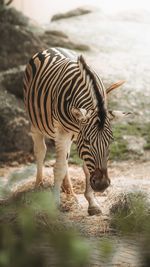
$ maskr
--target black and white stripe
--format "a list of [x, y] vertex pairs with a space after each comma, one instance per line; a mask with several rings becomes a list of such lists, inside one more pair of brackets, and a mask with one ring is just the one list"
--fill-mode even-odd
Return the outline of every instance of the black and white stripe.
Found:
[[[66, 131], [71, 133], [77, 137], [76, 143], [80, 157], [85, 160], [87, 166], [91, 172], [96, 168], [103, 168], [107, 155], [108, 146], [112, 137], [112, 133], [109, 120], [107, 116], [105, 89], [101, 79], [97, 75], [87, 64], [82, 56], [78, 56], [69, 50], [60, 48], [51, 48], [51, 49], [41, 52], [33, 56], [26, 68], [24, 80], [24, 99], [27, 112], [32, 126], [45, 136], [55, 139], [55, 127], [59, 125]], [[88, 121], [79, 122], [72, 112], [73, 107], [78, 109], [82, 108], [88, 111], [92, 111], [91, 116]]]

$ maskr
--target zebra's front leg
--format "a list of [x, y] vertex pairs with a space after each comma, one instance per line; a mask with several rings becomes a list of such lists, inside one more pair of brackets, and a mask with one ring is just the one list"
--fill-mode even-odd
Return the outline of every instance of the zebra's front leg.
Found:
[[89, 215], [93, 215], [100, 214], [101, 212], [100, 208], [94, 196], [94, 193], [91, 187], [90, 182], [90, 174], [84, 162], [83, 167], [83, 169], [85, 174], [86, 180], [86, 189], [84, 194], [86, 199], [87, 199], [88, 203], [89, 203], [88, 210]]
[[67, 167], [67, 171], [65, 176], [63, 180], [62, 187], [63, 192], [64, 192], [69, 195], [74, 195], [73, 188], [72, 189], [72, 184], [69, 174], [68, 169]]
[[68, 169], [67, 172], [63, 180], [62, 187], [63, 192], [65, 192], [69, 198], [72, 197], [73, 197], [77, 204], [78, 202], [78, 200], [76, 194], [75, 194], [73, 189], [71, 180], [69, 174]]
[[35, 186], [43, 185], [43, 164], [46, 153], [46, 148], [45, 139], [43, 135], [38, 132], [32, 127], [31, 128], [31, 133], [34, 144], [34, 152], [37, 162], [37, 170], [36, 181]]
[[60, 203], [60, 192], [61, 188], [64, 178], [68, 178], [65, 176], [68, 175], [68, 151], [70, 151], [71, 141], [71, 134], [66, 133], [65, 131], [61, 129], [62, 130], [58, 129], [57, 132], [55, 140], [56, 152], [56, 162], [54, 168], [54, 195], [56, 202], [56, 203], [59, 207]]

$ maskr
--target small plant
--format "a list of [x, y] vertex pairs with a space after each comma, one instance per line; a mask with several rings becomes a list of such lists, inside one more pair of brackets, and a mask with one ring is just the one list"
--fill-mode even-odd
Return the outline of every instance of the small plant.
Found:
[[111, 223], [112, 227], [125, 234], [131, 234], [129, 233], [135, 234], [139, 234], [144, 232], [146, 228], [146, 224], [148, 219], [150, 219], [148, 211], [148, 204], [146, 196], [141, 193], [130, 193], [126, 194], [122, 194], [118, 196], [117, 201], [117, 202], [113, 204], [110, 210], [111, 218]]
[[87, 266], [89, 258], [89, 245], [82, 239], [78, 235], [72, 228], [66, 228], [66, 223], [63, 224], [60, 216], [55, 206], [51, 192], [47, 191], [48, 192], [33, 192], [27, 193], [20, 199], [12, 201], [10, 205], [6, 206], [0, 206], [0, 267], [17, 267], [34, 266], [38, 267], [53, 266], [53, 262], [56, 266], [69, 267]]
[[111, 217], [111, 227], [117, 231], [118, 232], [129, 238], [133, 237], [138, 238], [138, 242], [140, 245], [140, 251], [142, 258], [142, 267], [149, 267], [150, 265], [150, 253], [149, 255], [150, 249], [150, 216], [149, 203], [146, 196], [140, 192], [141, 193], [134, 193], [122, 194], [118, 196], [117, 201], [112, 207], [110, 211]]

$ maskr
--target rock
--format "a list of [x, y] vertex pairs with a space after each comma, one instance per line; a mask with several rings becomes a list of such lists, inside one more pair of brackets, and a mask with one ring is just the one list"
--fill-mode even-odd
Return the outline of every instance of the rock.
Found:
[[4, 88], [9, 92], [22, 99], [23, 99], [23, 78], [25, 67], [26, 66], [19, 66], [18, 68], [14, 68], [6, 71], [1, 72], [0, 75], [0, 88]]
[[1, 23], [0, 26], [1, 37], [0, 48], [1, 53], [0, 54], [0, 71], [3, 70], [9, 69], [14, 67], [18, 67], [20, 65], [26, 64], [32, 55], [36, 53], [36, 52], [44, 49], [48, 47], [44, 44], [36, 34], [30, 31], [24, 27], [18, 26], [17, 25], [13, 26], [10, 24]]
[[22, 150], [26, 152], [28, 152], [32, 150], [32, 143], [31, 138], [29, 135], [29, 123], [26, 116], [24, 109], [24, 105], [22, 101], [17, 99], [15, 96], [9, 93], [5, 90], [0, 90], [0, 104], [1, 102], [0, 109], [0, 137], [1, 135], [0, 142], [0, 152], [4, 152]]
[[64, 32], [56, 30], [47, 30], [46, 32], [45, 30], [45, 35], [50, 35], [58, 37], [67, 38], [68, 38], [68, 34], [67, 36]]
[[83, 44], [79, 44], [69, 39], [67, 35], [62, 32], [58, 31], [53, 31], [55, 30], [43, 32], [42, 28], [36, 27], [32, 27], [30, 20], [26, 17], [22, 15], [22, 13], [10, 8], [3, 8], [0, 12], [0, 31], [1, 35], [0, 50], [0, 72], [12, 68], [17, 67], [20, 65], [26, 65], [28, 61], [31, 57], [33, 55], [39, 51], [46, 49], [53, 46], [57, 46], [62, 47], [84, 51], [85, 50], [89, 50], [88, 46]]
[[0, 9], [0, 24], [10, 24], [14, 26], [22, 26], [28, 28], [29, 30], [33, 30], [39, 32], [37, 31], [41, 31], [41, 27], [37, 22], [26, 16], [21, 12], [18, 11], [14, 8], [5, 8], [7, 7]]
[[92, 10], [88, 8], [80, 7], [81, 8], [77, 8], [67, 12], [63, 13], [55, 14], [56, 15], [52, 16], [51, 21], [55, 21], [57, 20], [70, 18], [75, 16], [79, 16], [91, 13], [92, 11]]
[[3, 8], [6, 4], [8, 6], [9, 5], [14, 1], [12, 0], [6, 0], [8, 1], [4, 0], [0, 0], [0, 8]]
[[62, 47], [74, 50], [85, 51], [89, 51], [90, 49], [90, 47], [84, 44], [73, 42], [75, 41], [70, 40], [68, 36], [61, 32], [57, 31], [46, 31], [40, 38], [46, 43], [48, 47]]
[[7, 23], [13, 25], [27, 26], [29, 23], [30, 19], [14, 8], [2, 8], [4, 9], [0, 9], [0, 24], [3, 23]]
[[[39, 32], [38, 27], [34, 26], [33, 25], [30, 19], [25, 16], [20, 12], [12, 8], [3, 8], [1, 9], [0, 10], [0, 31], [1, 35], [0, 50], [1, 51], [0, 56], [0, 71], [1, 71], [15, 67], [17, 67], [20, 65], [26, 64], [32, 55], [36, 53], [36, 52], [47, 48], [47, 45], [41, 40], [40, 39], [38, 33]], [[34, 27], [35, 31], [32, 31]]]
[[123, 138], [127, 143], [127, 148], [128, 150], [138, 154], [141, 155], [145, 154], [144, 153], [144, 147], [146, 144], [146, 140], [142, 137], [135, 136], [129, 135], [124, 135]]
[[[90, 49], [86, 45], [74, 43], [74, 42], [70, 40], [66, 34], [60, 31], [53, 30], [44, 32], [42, 29], [35, 26], [31, 27], [31, 21], [21, 13], [11, 8], [7, 8], [3, 7], [0, 11], [0, 31], [1, 35], [0, 48], [0, 120], [0, 153], [4, 154], [8, 152], [14, 153], [19, 153], [22, 151], [27, 152], [31, 152], [33, 148], [31, 137], [29, 134], [29, 122], [27, 118], [22, 99], [23, 99], [23, 76], [25, 67], [32, 55], [33, 55], [39, 51], [46, 49], [53, 46], [60, 46], [73, 49], [86, 50]], [[51, 146], [51, 141], [47, 144]], [[12, 160], [16, 160], [12, 156]]]

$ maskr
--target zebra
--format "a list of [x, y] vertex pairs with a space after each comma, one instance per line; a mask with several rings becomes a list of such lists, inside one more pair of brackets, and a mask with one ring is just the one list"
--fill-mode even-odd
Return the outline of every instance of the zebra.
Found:
[[96, 214], [102, 212], [94, 197], [94, 191], [103, 192], [110, 184], [107, 168], [107, 164], [109, 153], [109, 146], [113, 138], [110, 119], [115, 116], [113, 112], [108, 113], [107, 106], [107, 93], [122, 84], [122, 82], [111, 86], [106, 90], [101, 79], [91, 67], [86, 62], [83, 56], [77, 54], [73, 51], [63, 48], [55, 47], [39, 52], [32, 57], [26, 67], [24, 78], [24, 100], [25, 106], [31, 125], [31, 133], [34, 145], [34, 151], [37, 162], [37, 167], [36, 186], [42, 185], [43, 175], [43, 164], [46, 152], [45, 136], [54, 140], [56, 149], [56, 162], [54, 168], [54, 194], [57, 204], [60, 205], [60, 192], [62, 184], [73, 194], [72, 186], [68, 171], [68, 161], [72, 142], [76, 143], [78, 153], [83, 162], [83, 168], [86, 179], [86, 184], [85, 197], [89, 203], [88, 210], [90, 215]]

